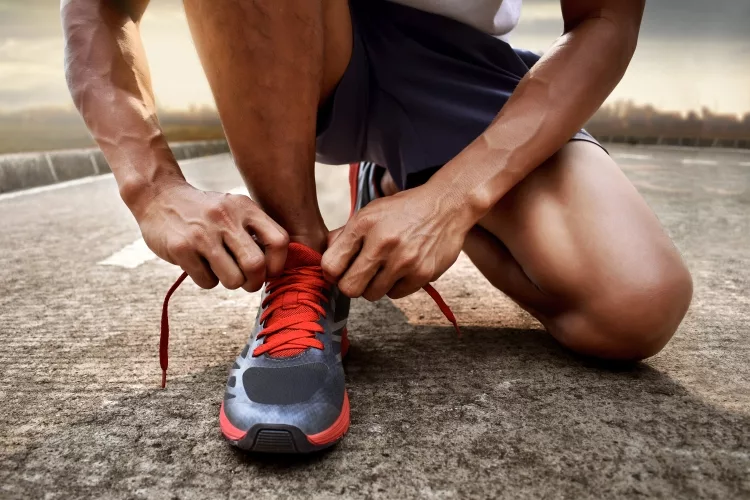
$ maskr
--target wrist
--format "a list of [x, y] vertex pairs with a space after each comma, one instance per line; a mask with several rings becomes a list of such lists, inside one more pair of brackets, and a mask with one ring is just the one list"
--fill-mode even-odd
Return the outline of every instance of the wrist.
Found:
[[450, 212], [452, 217], [456, 217], [463, 225], [467, 226], [467, 230], [475, 225], [496, 203], [489, 188], [489, 183], [477, 178], [475, 171], [469, 171], [458, 168], [460, 166], [448, 164], [439, 171], [425, 184], [436, 192], [436, 199]]
[[181, 174], [161, 177], [156, 180], [148, 179], [139, 174], [135, 174], [121, 180], [118, 184], [120, 195], [123, 200], [137, 221], [140, 222], [143, 216], [148, 212], [151, 202], [164, 192], [180, 186], [189, 186]]
[[101, 144], [102, 150], [114, 173], [118, 185], [120, 196], [138, 221], [142, 217], [151, 201], [165, 191], [179, 185], [186, 185], [187, 183], [173, 154], [165, 140], [162, 138], [149, 145], [145, 145], [142, 141], [126, 144], [119, 144], [116, 148], [109, 144]]
[[437, 217], [441, 222], [441, 224], [448, 224], [454, 227], [461, 232], [468, 232], [481, 218], [485, 212], [480, 213], [475, 204], [471, 202], [467, 193], [463, 190], [454, 182], [446, 182], [439, 178], [434, 177], [422, 187], [429, 192], [427, 198], [438, 213]]
[[510, 168], [508, 154], [500, 154], [494, 151], [487, 152], [467, 149], [433, 175], [428, 184], [433, 184], [444, 192], [449, 193], [457, 205], [457, 213], [471, 222], [472, 226], [485, 216], [497, 203], [504, 194], [517, 182], [523, 177], [514, 176], [514, 171], [520, 172], [519, 168]]

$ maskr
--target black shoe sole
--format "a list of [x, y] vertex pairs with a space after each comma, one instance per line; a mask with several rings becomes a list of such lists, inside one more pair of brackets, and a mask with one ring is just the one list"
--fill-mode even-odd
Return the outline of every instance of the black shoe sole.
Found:
[[312, 453], [326, 449], [338, 443], [343, 437], [323, 445], [313, 445], [302, 431], [294, 426], [275, 424], [257, 424], [249, 430], [243, 438], [237, 441], [229, 440], [229, 443], [243, 450], [255, 453], [300, 454]]

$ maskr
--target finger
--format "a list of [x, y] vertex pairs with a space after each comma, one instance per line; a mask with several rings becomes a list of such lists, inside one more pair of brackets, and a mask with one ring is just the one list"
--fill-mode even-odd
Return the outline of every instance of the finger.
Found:
[[225, 288], [232, 290], [239, 288], [245, 283], [245, 276], [223, 243], [223, 240], [215, 244], [209, 249], [201, 253], [206, 260], [207, 260], [213, 272]]
[[390, 268], [382, 268], [370, 282], [370, 283], [361, 296], [369, 301], [374, 302], [379, 300], [389, 292], [400, 278], [404, 275]]
[[287, 232], [270, 217], [261, 210], [259, 206], [246, 196], [241, 196], [244, 214], [243, 221], [243, 225], [250, 229], [262, 246], [265, 255], [266, 277], [276, 276], [282, 273], [286, 260], [289, 237]]
[[360, 297], [380, 269], [382, 264], [382, 259], [372, 251], [365, 248], [355, 259], [353, 263], [340, 279], [338, 283], [339, 290], [345, 295], [351, 298], [355, 298]]
[[420, 290], [427, 283], [420, 279], [410, 278], [402, 278], [396, 282], [396, 283], [387, 294], [390, 299], [399, 299], [412, 294]]
[[321, 265], [326, 279], [333, 283], [337, 283], [347, 270], [350, 264], [361, 248], [362, 244], [362, 236], [356, 228], [357, 226], [355, 219], [351, 219], [349, 223], [343, 228], [336, 238], [323, 255]]
[[224, 238], [224, 242], [244, 276], [245, 280], [242, 288], [249, 292], [255, 292], [261, 288], [266, 279], [266, 268], [265, 257], [263, 253], [247, 231], [242, 229], [225, 234]]
[[183, 256], [178, 263], [180, 266], [198, 286], [204, 289], [211, 289], [217, 286], [219, 282], [218, 278], [213, 272], [207, 262], [197, 253], [193, 253]]
[[328, 233], [327, 242], [327, 247], [330, 247], [338, 237], [343, 231], [345, 226], [336, 229]]

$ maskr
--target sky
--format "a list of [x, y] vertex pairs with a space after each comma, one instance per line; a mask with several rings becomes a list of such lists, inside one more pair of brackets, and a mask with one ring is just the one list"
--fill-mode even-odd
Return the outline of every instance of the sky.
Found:
[[[662, 109], [684, 112], [707, 107], [716, 112], [738, 114], [750, 113], [750, 0], [649, 0], [647, 6], [637, 51], [625, 76], [609, 100], [631, 100], [639, 104], [651, 104]], [[55, 0], [0, 0], [0, 110], [16, 110], [30, 107], [71, 105], [62, 70], [63, 44], [59, 18], [59, 3]], [[213, 105], [211, 95], [193, 46], [180, 0], [152, 0], [142, 24], [143, 37], [148, 55], [158, 102], [163, 108], [184, 109], [193, 106]], [[543, 50], [556, 40], [562, 29], [559, 0], [524, 0], [519, 27], [511, 34], [511, 44], [533, 50]]]

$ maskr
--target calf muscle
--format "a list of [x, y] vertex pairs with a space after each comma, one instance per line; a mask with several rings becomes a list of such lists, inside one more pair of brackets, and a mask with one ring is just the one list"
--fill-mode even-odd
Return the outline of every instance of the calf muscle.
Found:
[[185, 0], [185, 7], [193, 38], [213, 93], [234, 158], [254, 198], [270, 216], [289, 232], [290, 237], [319, 250], [324, 248], [327, 232], [317, 205], [314, 175], [316, 120], [320, 99], [340, 77], [351, 51], [351, 36], [346, 2], [326, 2], [315, 0], [260, 0], [253, 2], [206, 2], [199, 0]]

